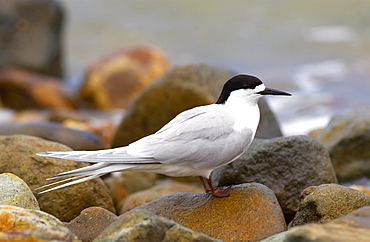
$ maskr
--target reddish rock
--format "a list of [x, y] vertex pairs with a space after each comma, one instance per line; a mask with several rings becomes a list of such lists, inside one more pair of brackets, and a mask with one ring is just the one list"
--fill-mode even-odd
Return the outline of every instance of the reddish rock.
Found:
[[169, 69], [169, 64], [163, 53], [151, 47], [133, 47], [135, 48], [124, 49], [104, 58], [93, 64], [88, 68], [85, 80], [80, 90], [81, 97], [92, 106], [101, 109], [122, 108], [126, 108], [135, 96], [146, 86], [154, 80], [164, 74]]
[[82, 211], [80, 215], [71, 221], [66, 225], [81, 241], [91, 241], [97, 237], [101, 232], [113, 222], [117, 220], [117, 216], [111, 212], [105, 209], [98, 207], [91, 207]]
[[38, 108], [73, 108], [74, 105], [63, 89], [61, 82], [55, 78], [32, 73], [16, 69], [3, 69], [0, 73], [0, 96], [4, 106], [15, 110]]
[[145, 209], [155, 214], [172, 220], [188, 228], [208, 235], [223, 241], [231, 241], [235, 240], [242, 241], [258, 241], [280, 232], [286, 230], [285, 221], [281, 209], [274, 193], [264, 185], [253, 183], [234, 186], [229, 190], [230, 196], [225, 198], [215, 198], [211, 194], [205, 193], [196, 194], [190, 193], [179, 193], [170, 195], [145, 204], [136, 208], [141, 209]]
[[181, 192], [185, 192], [200, 193], [204, 191], [202, 188], [197, 187], [183, 183], [172, 181], [174, 182], [168, 182], [158, 185], [146, 190], [137, 192], [129, 196], [119, 205], [120, 209], [119, 210], [119, 214], [122, 214], [138, 206], [152, 201], [159, 198], [172, 194]]

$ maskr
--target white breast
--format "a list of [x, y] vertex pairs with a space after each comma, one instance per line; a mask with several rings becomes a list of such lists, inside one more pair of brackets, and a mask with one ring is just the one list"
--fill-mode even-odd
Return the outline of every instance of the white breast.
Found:
[[257, 103], [261, 96], [256, 94], [251, 94], [251, 90], [242, 89], [232, 92], [226, 103], [224, 104], [224, 108], [235, 118], [234, 131], [241, 131], [246, 128], [252, 129], [254, 135], [255, 134], [260, 118], [260, 112]]

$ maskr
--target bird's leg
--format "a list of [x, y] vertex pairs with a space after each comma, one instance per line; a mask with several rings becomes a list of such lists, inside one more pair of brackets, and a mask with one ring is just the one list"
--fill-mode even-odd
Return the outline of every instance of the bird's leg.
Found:
[[225, 188], [221, 188], [219, 187], [215, 189], [213, 187], [211, 178], [206, 179], [208, 186], [208, 188], [204, 180], [206, 178], [204, 178], [200, 176], [201, 177], [199, 177], [201, 181], [206, 192], [210, 191], [213, 196], [216, 197], [222, 198], [224, 197], [228, 197], [229, 195], [228, 190], [230, 189], [229, 187]]
[[205, 192], [211, 191], [211, 189], [207, 187], [207, 186], [205, 182], [203, 177], [201, 176], [199, 176], [200, 179], [204, 188]]

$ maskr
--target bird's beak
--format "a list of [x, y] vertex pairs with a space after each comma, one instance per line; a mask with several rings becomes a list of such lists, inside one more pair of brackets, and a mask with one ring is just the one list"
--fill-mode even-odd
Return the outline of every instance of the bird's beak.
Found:
[[286, 92], [270, 88], [266, 87], [265, 90], [264, 90], [260, 92], [258, 92], [258, 94], [265, 95], [282, 95], [291, 96], [291, 94]]

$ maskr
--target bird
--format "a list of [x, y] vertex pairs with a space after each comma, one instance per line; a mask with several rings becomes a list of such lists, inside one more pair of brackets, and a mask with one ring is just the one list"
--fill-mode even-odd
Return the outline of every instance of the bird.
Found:
[[290, 93], [266, 87], [262, 81], [257, 77], [245, 74], [239, 74], [229, 79], [224, 85], [217, 101], [213, 104], [195, 107], [180, 113], [156, 132], [140, 139], [124, 147], [93, 151], [65, 151], [36, 153], [40, 156], [94, 163], [93, 165], [61, 173], [47, 179], [67, 178], [63, 180], [40, 187], [40, 189], [49, 189], [39, 192], [42, 193], [51, 191], [99, 177], [112, 172], [128, 170], [133, 171], [160, 173], [172, 177], [199, 176], [205, 192], [209, 192], [215, 197], [220, 198], [229, 196], [229, 187], [213, 187], [210, 175], [214, 169], [228, 164], [240, 157], [247, 149], [253, 141], [260, 118], [260, 112], [258, 106], [258, 100], [265, 95], [280, 95], [291, 96]]

